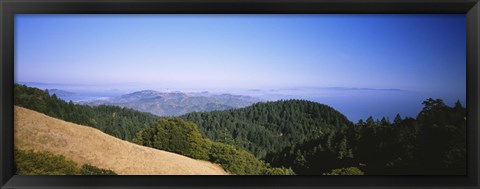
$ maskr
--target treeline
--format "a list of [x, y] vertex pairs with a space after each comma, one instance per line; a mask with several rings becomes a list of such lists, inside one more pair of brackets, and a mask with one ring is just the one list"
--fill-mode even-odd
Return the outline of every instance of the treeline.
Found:
[[276, 152], [290, 146], [321, 137], [327, 133], [342, 128], [354, 125], [345, 116], [331, 107], [317, 103], [304, 100], [283, 100], [274, 102], [258, 103], [245, 108], [222, 111], [216, 111], [200, 113], [196, 112], [185, 115], [181, 117], [198, 124], [201, 133], [205, 136], [215, 141], [233, 145], [244, 149], [252, 153], [259, 158], [264, 158], [266, 154]]
[[14, 149], [14, 162], [15, 173], [19, 175], [117, 175], [114, 171], [110, 170], [103, 169], [87, 164], [80, 166], [76, 163], [70, 160], [67, 160], [64, 156], [60, 155], [55, 155], [51, 153], [47, 152], [35, 152], [31, 150], [24, 150]]
[[160, 120], [150, 127], [138, 133], [132, 142], [145, 146], [177, 153], [183, 155], [198, 159], [204, 160], [219, 164], [230, 173], [240, 175], [293, 175], [294, 173], [291, 169], [281, 168], [273, 168], [246, 151], [235, 147], [231, 145], [215, 142], [203, 137], [194, 123], [186, 121], [180, 118], [166, 118]]
[[46, 114], [46, 115], [66, 121], [96, 128], [108, 134], [124, 140], [132, 140], [135, 134], [139, 131], [154, 123], [157, 117], [151, 114], [139, 112], [131, 109], [114, 106], [101, 105], [93, 107], [86, 105], [79, 105], [72, 102], [66, 102], [60, 99], [54, 94], [50, 96], [47, 90], [44, 91], [39, 89], [30, 87], [23, 85], [15, 84], [14, 89], [14, 104], [25, 108]]
[[466, 175], [466, 109], [458, 102], [452, 107], [445, 105], [441, 99], [428, 99], [423, 102], [424, 107], [416, 118], [402, 118], [398, 114], [392, 123], [387, 117], [377, 121], [370, 117], [365, 121], [361, 120], [354, 126], [327, 132], [319, 138], [286, 148], [279, 152], [267, 155], [266, 161], [274, 165], [280, 165], [292, 168], [299, 175], [324, 174], [334, 169], [345, 167], [355, 167], [369, 175]]

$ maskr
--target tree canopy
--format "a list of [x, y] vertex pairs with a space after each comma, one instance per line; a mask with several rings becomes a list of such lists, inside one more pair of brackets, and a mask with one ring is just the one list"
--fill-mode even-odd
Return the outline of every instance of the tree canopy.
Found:
[[198, 159], [206, 160], [211, 162], [220, 164], [225, 169], [232, 174], [245, 175], [279, 174], [295, 174], [291, 169], [281, 168], [272, 168], [267, 164], [257, 158], [248, 152], [230, 145], [212, 141], [206, 138], [202, 137], [197, 127], [194, 123], [186, 121], [180, 118], [164, 118], [159, 120], [151, 126], [139, 132], [133, 141], [138, 144], [149, 147], [173, 152]]
[[466, 110], [458, 101], [453, 108], [446, 105], [439, 99], [427, 99], [423, 104], [425, 106], [415, 119], [407, 117], [402, 119], [400, 115], [396, 116], [394, 123], [389, 123], [385, 121], [378, 121], [368, 118], [366, 122], [360, 121], [354, 126], [343, 128], [328, 132], [319, 138], [286, 148], [279, 152], [268, 154], [265, 160], [275, 166], [280, 165], [292, 168], [299, 175], [310, 174], [329, 174], [334, 170], [346, 167], [356, 167], [366, 174], [371, 175], [466, 175]]
[[188, 114], [181, 117], [197, 124], [202, 134], [212, 140], [233, 145], [244, 149], [252, 153], [259, 158], [264, 158], [266, 154], [278, 151], [286, 147], [314, 139], [318, 138], [328, 131], [354, 125], [343, 114], [328, 106], [313, 102], [304, 100], [282, 100], [273, 102], [259, 103], [245, 108], [222, 111], [216, 111], [199, 113], [197, 112]]

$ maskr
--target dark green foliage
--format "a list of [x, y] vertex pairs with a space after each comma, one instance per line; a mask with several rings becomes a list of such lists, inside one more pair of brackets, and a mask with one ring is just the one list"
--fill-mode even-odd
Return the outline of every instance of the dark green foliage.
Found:
[[262, 174], [266, 171], [266, 167], [265, 163], [257, 159], [251, 154], [243, 150], [239, 150], [232, 146], [223, 144], [222, 143], [214, 142], [211, 149], [210, 156], [209, 160], [213, 162], [221, 165], [227, 170], [232, 173], [242, 175], [257, 175]]
[[309, 174], [313, 175], [328, 174], [329, 170], [347, 167], [358, 167], [367, 175], [466, 175], [466, 109], [458, 102], [452, 107], [448, 107], [439, 99], [428, 99], [422, 104], [426, 105], [415, 119], [407, 117], [403, 119], [398, 114], [393, 123], [388, 124], [387, 118], [383, 121], [376, 121], [369, 117], [366, 122], [360, 121], [356, 126], [343, 128], [328, 132], [319, 138], [286, 148], [279, 152], [267, 155], [265, 160], [275, 166], [283, 166], [292, 167], [297, 174]]
[[110, 170], [102, 169], [96, 167], [91, 165], [85, 164], [81, 167], [80, 172], [81, 170], [81, 175], [117, 175], [116, 173]]
[[364, 175], [364, 174], [361, 170], [356, 167], [350, 167], [346, 168], [334, 169], [332, 171], [328, 173], [324, 173], [323, 175]]
[[79, 173], [77, 165], [74, 161], [66, 160], [64, 156], [57, 156], [50, 153], [44, 152], [37, 153], [32, 151], [27, 151], [15, 150], [14, 153], [15, 164], [16, 170], [16, 174], [21, 175], [78, 175]]
[[180, 118], [165, 118], [159, 120], [150, 127], [139, 132], [133, 142], [145, 146], [177, 153], [183, 155], [198, 159], [206, 160], [215, 163], [219, 164], [230, 173], [241, 175], [257, 175], [273, 173], [274, 174], [294, 174], [291, 169], [279, 168], [271, 168], [264, 162], [256, 158], [251, 154], [244, 150], [236, 148], [234, 146], [217, 142], [213, 142], [208, 139], [202, 137], [197, 127], [194, 123], [186, 121]]
[[222, 111], [217, 111], [202, 113], [192, 113], [182, 116], [184, 118], [197, 124], [202, 134], [212, 140], [233, 145], [247, 150], [259, 158], [264, 158], [267, 153], [275, 152], [292, 145], [318, 138], [330, 130], [353, 125], [345, 116], [328, 106], [317, 103], [304, 100], [283, 100], [274, 102], [258, 103], [248, 107], [239, 109]]
[[61, 155], [55, 155], [51, 153], [47, 152], [35, 152], [31, 150], [26, 151], [15, 149], [14, 152], [14, 159], [16, 172], [15, 173], [19, 175], [116, 175], [116, 173], [110, 170], [100, 169], [94, 166], [84, 164], [81, 168], [74, 162], [70, 160], [65, 159], [65, 157]]
[[394, 122], [395, 124], [399, 124], [402, 120], [401, 116], [399, 115], [401, 114], [396, 114], [395, 119], [394, 117]]
[[166, 119], [161, 119], [151, 126], [139, 132], [132, 142], [142, 145], [181, 154], [187, 156], [197, 159], [202, 159], [207, 160], [209, 157], [209, 153], [211, 145], [207, 140], [203, 139], [195, 124], [183, 120], [179, 118], [164, 118]]
[[267, 169], [266, 174], [267, 175], [295, 175], [294, 171], [290, 168], [286, 169], [288, 168], [281, 167], [283, 168], [271, 168]]
[[338, 131], [328, 131], [320, 138], [289, 147], [285, 147], [282, 151], [266, 155], [265, 161], [270, 163], [274, 166], [280, 166], [291, 167], [298, 175], [320, 175], [332, 169], [343, 167], [355, 166], [353, 159], [354, 157], [353, 150], [350, 146], [349, 138], [342, 134], [338, 134]]
[[94, 107], [75, 104], [70, 101], [69, 103], [57, 98], [54, 93], [51, 97], [47, 91], [43, 91], [36, 88], [33, 88], [22, 85], [15, 84], [14, 89], [14, 104], [32, 110], [43, 113], [49, 116], [71, 122], [96, 128], [106, 133], [121, 139], [131, 140], [137, 132], [155, 122], [157, 117], [153, 115], [136, 111], [130, 109], [113, 106], [107, 106], [103, 105]]
[[420, 174], [428, 174], [432, 172], [436, 172], [436, 174], [466, 174], [466, 128], [467, 124], [466, 115], [466, 109], [461, 106], [460, 102], [457, 102], [453, 108], [446, 106], [441, 99], [433, 99], [429, 98], [422, 104], [426, 105], [417, 117], [417, 123], [420, 128], [417, 135], [417, 147], [413, 152], [416, 156], [411, 165], [415, 167], [421, 166], [425, 169], [419, 170]]

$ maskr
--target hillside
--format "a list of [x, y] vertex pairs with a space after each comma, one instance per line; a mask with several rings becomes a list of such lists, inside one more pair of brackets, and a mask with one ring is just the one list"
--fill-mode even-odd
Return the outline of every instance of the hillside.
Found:
[[236, 108], [240, 108], [248, 106], [261, 100], [248, 96], [225, 94], [218, 95], [207, 93], [193, 93], [171, 92], [162, 92], [151, 90], [145, 90], [102, 100], [98, 100], [86, 102], [81, 102], [90, 105], [112, 105], [129, 108], [143, 112], [147, 112], [159, 116], [177, 116], [192, 112], [205, 112], [217, 110], [226, 110]]
[[197, 124], [202, 134], [215, 141], [234, 145], [247, 150], [259, 158], [264, 158], [267, 153], [272, 153], [281, 150], [286, 147], [301, 143], [318, 138], [328, 131], [353, 125], [343, 114], [328, 106], [319, 103], [303, 100], [283, 100], [274, 102], [258, 103], [244, 108], [231, 110], [199, 113], [192, 113], [182, 116], [184, 118]]
[[89, 164], [104, 169], [112, 170], [121, 175], [167, 175], [194, 175], [198, 174], [209, 175], [226, 175], [227, 173], [218, 165], [209, 162], [192, 159], [181, 155], [138, 145], [108, 135], [96, 129], [67, 122], [30, 110], [21, 107], [15, 106], [14, 112], [15, 114], [15, 130], [14, 143], [16, 148], [23, 150], [47, 151], [55, 154], [62, 155], [71, 160], [79, 164]]
[[226, 170], [230, 173], [237, 175], [291, 175], [296, 174], [290, 169], [282, 166], [272, 167], [245, 150], [226, 144], [218, 142], [214, 142], [207, 138], [202, 136], [196, 125], [181, 118], [172, 117], [159, 119], [155, 124], [138, 133], [132, 142], [145, 146], [176, 153], [190, 157], [220, 164]]
[[50, 95], [48, 91], [44, 91], [37, 88], [27, 87], [29, 86], [15, 84], [14, 89], [14, 104], [18, 106], [39, 112], [55, 118], [70, 122], [95, 128], [103, 132], [121, 139], [127, 140], [131, 140], [137, 132], [147, 127], [155, 122], [157, 117], [153, 115], [125, 108], [114, 106], [108, 106], [104, 105], [93, 107], [86, 105], [81, 105], [70, 102], [68, 103], [63, 100], [58, 98], [55, 94]]

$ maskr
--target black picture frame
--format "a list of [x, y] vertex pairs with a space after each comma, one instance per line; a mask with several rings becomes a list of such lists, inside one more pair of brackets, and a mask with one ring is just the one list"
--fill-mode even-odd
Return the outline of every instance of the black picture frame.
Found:
[[[105, 0], [101, 1], [81, 0], [0, 0], [1, 25], [0, 68], [1, 73], [0, 112], [0, 148], [1, 152], [0, 169], [0, 186], [5, 189], [16, 188], [309, 188], [313, 187], [332, 188], [370, 188], [374, 187], [407, 188], [439, 187], [452, 188], [479, 188], [479, 182], [479, 128], [479, 89], [480, 73], [479, 64], [480, 6], [478, 0], [153, 0], [149, 1], [143, 0]], [[443, 14], [458, 13], [466, 15], [467, 47], [467, 120], [468, 124], [467, 149], [467, 176], [329, 176], [325, 177], [315, 176], [139, 176], [21, 176], [13, 174], [13, 94], [14, 72], [14, 15], [23, 13], [54, 14], [158, 14], [166, 13], [175, 14], [185, 13], [194, 14], [250, 14], [254, 13], [259, 14], [337, 13], [360, 14], [370, 13], [377, 14], [393, 13], [398, 14], [410, 14], [439, 13]]]

